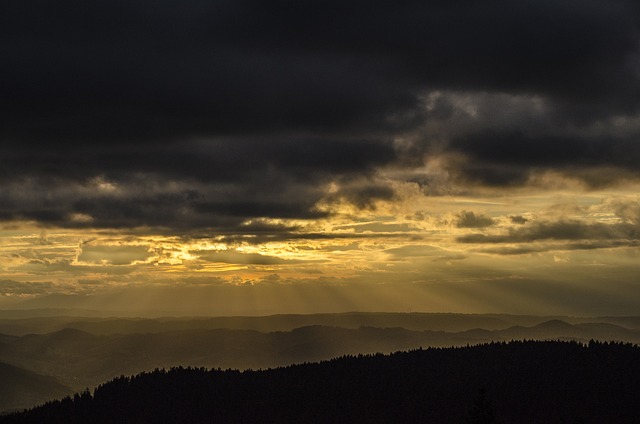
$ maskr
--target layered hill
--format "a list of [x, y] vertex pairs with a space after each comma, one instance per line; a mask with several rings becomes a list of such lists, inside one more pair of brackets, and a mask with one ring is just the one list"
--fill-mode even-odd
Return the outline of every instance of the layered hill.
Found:
[[94, 334], [69, 327], [52, 333], [0, 337], [0, 361], [42, 374], [55, 376], [64, 384], [79, 390], [97, 385], [107, 380], [123, 374], [128, 375], [157, 368], [169, 368], [175, 366], [190, 366], [215, 368], [260, 369], [328, 359], [348, 354], [388, 353], [425, 347], [443, 347], [472, 345], [494, 341], [529, 340], [572, 340], [586, 343], [590, 340], [617, 341], [640, 343], [640, 331], [609, 324], [570, 324], [556, 319], [530, 327], [515, 326], [499, 330], [476, 329], [457, 332], [427, 330], [419, 331], [396, 327], [390, 328], [365, 327], [349, 328], [316, 325], [297, 328], [290, 331], [261, 332], [256, 330], [216, 329], [194, 329], [141, 333]]
[[[600, 322], [596, 319], [491, 315], [351, 313], [347, 314], [286, 315], [261, 317], [181, 318], [133, 319], [117, 318], [41, 317], [0, 320], [0, 324], [14, 334], [0, 334], [0, 361], [34, 374], [54, 377], [61, 385], [71, 387], [65, 393], [90, 389], [117, 376], [137, 374], [142, 371], [179, 366], [244, 369], [265, 369], [299, 363], [326, 360], [344, 355], [387, 353], [420, 348], [476, 345], [493, 341], [530, 340], [568, 340], [587, 343], [591, 340], [640, 343], [640, 331], [635, 326], [633, 317], [610, 319]], [[16, 407], [29, 407], [63, 393], [55, 390], [44, 391], [48, 396], [39, 396], [37, 390], [24, 389], [26, 394], [34, 393], [34, 397], [22, 396], [23, 402], [0, 402], [0, 410]], [[8, 393], [14, 388], [11, 378], [0, 379], [0, 389]], [[24, 333], [28, 329], [39, 330], [34, 333]], [[629, 328], [614, 322], [628, 324]]]
[[30, 371], [13, 366], [0, 362], [0, 412], [26, 408], [49, 400], [67, 395], [73, 391], [70, 388], [62, 385], [55, 378], [34, 373]]
[[263, 332], [290, 331], [296, 328], [308, 326], [324, 326], [356, 329], [362, 327], [393, 328], [402, 328], [415, 331], [435, 331], [458, 332], [474, 329], [502, 330], [515, 326], [530, 327], [553, 320], [559, 320], [574, 325], [591, 323], [610, 324], [640, 331], [640, 317], [584, 317], [489, 314], [419, 313], [385, 313], [359, 312], [328, 314], [251, 316], [211, 317], [174, 317], [140, 318], [77, 316], [80, 311], [70, 310], [41, 310], [29, 311], [17, 310], [15, 311], [0, 311], [0, 334], [19, 336], [30, 334], [46, 334], [69, 328], [80, 330], [98, 335], [115, 334], [155, 333], [169, 331], [225, 329], [242, 330], [253, 330]]

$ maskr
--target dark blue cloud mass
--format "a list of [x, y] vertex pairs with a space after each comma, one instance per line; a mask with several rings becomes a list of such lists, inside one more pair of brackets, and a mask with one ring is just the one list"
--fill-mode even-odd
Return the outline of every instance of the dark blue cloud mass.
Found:
[[[622, 117], [632, 120], [640, 110], [639, 8], [637, 2], [620, 0], [430, 1], [329, 1], [131, 0], [62, 1], [26, 0], [0, 4], [0, 117], [0, 179], [7, 187], [0, 199], [0, 216], [4, 219], [34, 219], [59, 225], [80, 225], [69, 220], [74, 213], [93, 216], [82, 225], [129, 227], [179, 221], [185, 227], [212, 227], [253, 217], [318, 217], [314, 206], [324, 195], [321, 187], [334, 180], [344, 187], [340, 195], [363, 208], [371, 204], [366, 195], [394, 198], [373, 179], [380, 167], [412, 167], [437, 148], [467, 158], [451, 165], [461, 180], [496, 186], [525, 184], [529, 170], [607, 167], [639, 175], [638, 131], [629, 123], [604, 135], [593, 133], [590, 126]], [[496, 103], [465, 123], [457, 121], [460, 105], [446, 99], [454, 95], [520, 98], [542, 102], [538, 117], [524, 113], [517, 119], [492, 122], [487, 111], [507, 111], [512, 103]], [[102, 177], [127, 191], [117, 198], [81, 191]], [[144, 178], [166, 187], [135, 193]], [[434, 93], [442, 93], [438, 104], [425, 106], [425, 98]], [[433, 122], [440, 123], [438, 135], [423, 129]]]

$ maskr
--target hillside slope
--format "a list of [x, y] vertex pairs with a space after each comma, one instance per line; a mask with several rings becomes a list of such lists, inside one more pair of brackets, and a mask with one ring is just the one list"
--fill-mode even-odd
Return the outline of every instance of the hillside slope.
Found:
[[55, 378], [42, 375], [3, 363], [0, 363], [0, 412], [9, 410], [22, 409], [71, 393], [71, 389], [60, 384]]
[[637, 400], [640, 396], [640, 348], [627, 344], [591, 343], [587, 346], [573, 342], [512, 342], [487, 344], [473, 347], [417, 350], [386, 355], [348, 356], [325, 362], [298, 365], [263, 371], [233, 371], [175, 368], [168, 371], [160, 370], [131, 377], [121, 377], [99, 387], [94, 392], [54, 402], [28, 412], [0, 418], [0, 423], [146, 423], [307, 422], [399, 422], [462, 423], [468, 418], [495, 417], [501, 423], [602, 423], [637, 423]]

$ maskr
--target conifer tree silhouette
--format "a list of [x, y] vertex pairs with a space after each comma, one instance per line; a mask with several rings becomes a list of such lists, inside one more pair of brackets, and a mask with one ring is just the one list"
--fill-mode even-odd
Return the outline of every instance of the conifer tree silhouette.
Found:
[[469, 411], [467, 419], [467, 424], [491, 424], [498, 423], [493, 407], [489, 399], [487, 398], [486, 389], [480, 388], [473, 405]]

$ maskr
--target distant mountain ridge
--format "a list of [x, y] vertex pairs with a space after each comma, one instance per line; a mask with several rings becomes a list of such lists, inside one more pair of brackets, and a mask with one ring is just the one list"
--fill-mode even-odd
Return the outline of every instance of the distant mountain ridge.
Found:
[[[67, 315], [61, 313], [67, 310], [37, 310], [36, 316], [29, 316], [27, 311], [0, 311], [0, 334], [13, 335], [23, 335], [31, 333], [45, 334], [67, 328], [74, 328], [96, 334], [133, 333], [150, 333], [174, 330], [199, 329], [220, 329], [255, 330], [263, 332], [288, 331], [299, 327], [315, 325], [349, 328], [358, 328], [364, 326], [384, 328], [397, 327], [418, 331], [426, 330], [456, 332], [475, 329], [502, 330], [515, 326], [531, 327], [552, 320], [560, 320], [573, 325], [591, 323], [611, 324], [631, 329], [640, 330], [640, 317], [594, 317], [542, 316], [496, 314], [417, 313], [392, 313], [360, 312], [299, 315], [293, 314], [261, 316], [201, 317], [163, 317], [153, 318], [80, 316], [76, 313]], [[8, 317], [2, 313], [12, 312]]]
[[[388, 353], [419, 348], [475, 345], [493, 341], [530, 340], [571, 340], [586, 343], [592, 340], [640, 343], [640, 330], [585, 318], [567, 318], [573, 322], [547, 317], [511, 316], [470, 316], [450, 314], [390, 314], [350, 313], [351, 314], [283, 315], [259, 318], [251, 317], [132, 319], [112, 318], [107, 319], [67, 317], [0, 320], [0, 327], [39, 330], [54, 328], [51, 332], [16, 335], [0, 335], [0, 361], [36, 374], [52, 376], [75, 391], [91, 388], [120, 375], [130, 375], [159, 368], [186, 366], [214, 368], [263, 369], [299, 363], [326, 360], [343, 355]], [[476, 328], [477, 323], [489, 323], [494, 329]], [[217, 325], [226, 325], [239, 328], [209, 328]], [[0, 390], [9, 384], [0, 378]], [[397, 324], [413, 325], [412, 329]]]

